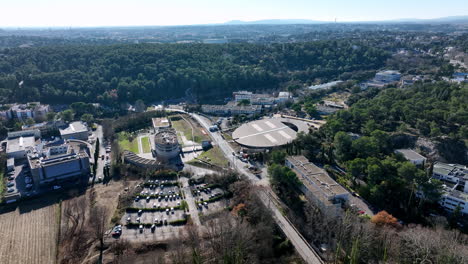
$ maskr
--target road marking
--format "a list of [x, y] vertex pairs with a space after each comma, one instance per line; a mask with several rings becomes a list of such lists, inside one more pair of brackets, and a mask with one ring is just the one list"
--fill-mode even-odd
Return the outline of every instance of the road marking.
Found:
[[263, 129], [259, 126], [256, 124], [252, 124], [252, 128], [253, 126], [257, 131], [261, 132], [259, 131], [263, 131]]
[[275, 143], [278, 141], [272, 136], [270, 135], [272, 134], [265, 134], [264, 136], [273, 143]]
[[269, 121], [266, 121], [265, 124], [266, 124], [271, 128], [276, 128], [276, 125], [275, 125]]
[[279, 134], [288, 139], [289, 139], [293, 138], [284, 131], [285, 130], [282, 130], [278, 131]]

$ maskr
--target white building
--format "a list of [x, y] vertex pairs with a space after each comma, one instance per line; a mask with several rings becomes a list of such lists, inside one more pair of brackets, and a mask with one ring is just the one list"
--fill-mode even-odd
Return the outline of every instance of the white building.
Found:
[[276, 102], [279, 103], [283, 103], [288, 101], [292, 99], [292, 94], [289, 92], [281, 91], [283, 92], [279, 92], [277, 99], [276, 97]]
[[413, 150], [409, 149], [398, 149], [394, 152], [397, 153], [402, 154], [404, 157], [406, 159], [412, 163], [417, 166], [424, 166], [425, 163], [427, 159], [423, 156]]
[[238, 102], [242, 100], [247, 100], [251, 101], [253, 93], [252, 92], [244, 91], [236, 91], [238, 92], [234, 92], [233, 95], [235, 101]]
[[68, 127], [64, 129], [60, 129], [60, 134], [62, 139], [66, 140], [71, 139], [75, 139], [87, 141], [88, 139], [88, 128], [84, 122], [76, 121], [78, 122], [74, 122], [70, 123]]
[[436, 162], [433, 167], [433, 178], [440, 180], [444, 183], [444, 192], [441, 199], [438, 203], [442, 206], [447, 210], [451, 212], [457, 207], [460, 207], [461, 212], [468, 215], [468, 167], [456, 164], [447, 164], [439, 162]]
[[27, 153], [28, 149], [32, 148], [36, 145], [35, 144], [36, 141], [34, 136], [29, 136], [25, 137], [19, 136], [21, 137], [9, 138], [8, 138], [7, 142], [7, 146], [6, 150], [7, 158], [21, 159], [25, 159], [27, 157]]

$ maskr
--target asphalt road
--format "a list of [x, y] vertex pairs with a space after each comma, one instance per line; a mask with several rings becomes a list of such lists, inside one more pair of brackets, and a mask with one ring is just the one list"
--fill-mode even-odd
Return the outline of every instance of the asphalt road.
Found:
[[[306, 263], [316, 264], [317, 263], [324, 263], [308, 242], [304, 239], [300, 233], [287, 218], [283, 216], [277, 205], [278, 203], [271, 193], [270, 187], [266, 185], [267, 191], [260, 193], [260, 198], [267, 207], [271, 209], [274, 218], [279, 227], [280, 227], [299, 253]], [[234, 150], [231, 147], [221, 136], [219, 132], [210, 132], [213, 139], [223, 152], [228, 159], [230, 160], [232, 165], [236, 170], [245, 175], [255, 184], [259, 182], [258, 178], [246, 169], [247, 164], [236, 158], [232, 158]], [[200, 115], [191, 113], [190, 115], [196, 120], [208, 131], [211, 124], [210, 120]]]

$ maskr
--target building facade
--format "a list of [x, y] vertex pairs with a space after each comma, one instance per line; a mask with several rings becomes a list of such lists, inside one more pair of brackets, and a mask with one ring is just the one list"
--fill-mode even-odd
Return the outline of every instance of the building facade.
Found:
[[65, 182], [72, 182], [77, 183], [88, 179], [90, 172], [89, 154], [81, 148], [85, 146], [75, 145], [73, 146], [67, 143], [60, 144], [62, 145], [48, 146], [31, 151], [28, 155], [28, 160], [34, 184], [41, 186], [44, 185], [59, 184]]
[[453, 212], [458, 206], [462, 213], [468, 216], [468, 169], [466, 166], [455, 164], [447, 164], [439, 162], [436, 162], [433, 167], [433, 178], [440, 180], [444, 185], [444, 192], [439, 202], [440, 205], [448, 211]]

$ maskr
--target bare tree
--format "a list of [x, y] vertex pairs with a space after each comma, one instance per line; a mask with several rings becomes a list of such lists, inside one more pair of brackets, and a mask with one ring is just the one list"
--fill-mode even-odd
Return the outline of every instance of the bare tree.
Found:
[[100, 263], [102, 262], [102, 257], [104, 246], [104, 238], [106, 231], [108, 227], [109, 219], [109, 215], [108, 210], [104, 207], [97, 205], [96, 205], [91, 209], [90, 216], [90, 223], [93, 233], [95, 240], [99, 240], [100, 258], [101, 262]]

